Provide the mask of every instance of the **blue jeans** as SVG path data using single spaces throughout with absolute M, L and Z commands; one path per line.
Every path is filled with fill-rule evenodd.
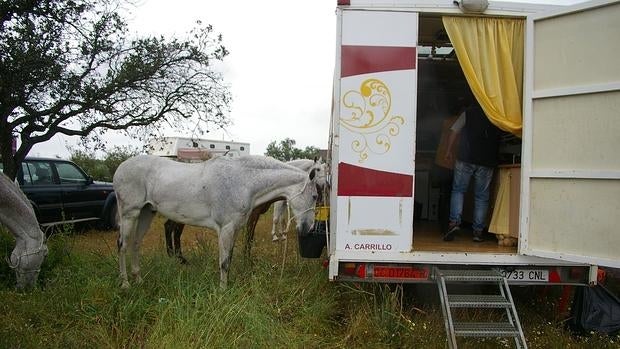
M 449 219 L 452 224 L 460 225 L 463 207 L 464 197 L 469 185 L 472 174 L 474 177 L 474 192 L 475 194 L 473 220 L 473 231 L 482 231 L 486 224 L 486 218 L 489 204 L 490 188 L 493 172 L 493 168 L 473 164 L 465 162 L 457 161 L 455 165 L 450 205 L 450 212 Z

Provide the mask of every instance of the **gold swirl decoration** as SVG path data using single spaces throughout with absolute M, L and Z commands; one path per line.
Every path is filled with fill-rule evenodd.
M 365 162 L 368 158 L 370 153 L 377 154 L 385 154 L 391 149 L 391 138 L 400 133 L 400 126 L 404 124 L 404 118 L 400 116 L 391 116 L 390 111 L 392 102 L 390 90 L 385 83 L 377 79 L 366 79 L 360 86 L 359 91 L 351 90 L 345 93 L 342 100 L 344 107 L 340 117 L 340 124 L 355 134 L 351 146 L 353 151 L 359 154 L 359 163 Z

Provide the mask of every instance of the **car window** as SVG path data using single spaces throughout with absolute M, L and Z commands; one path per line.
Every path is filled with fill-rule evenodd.
M 24 181 L 22 181 L 24 185 L 32 185 L 33 183 L 31 174 L 29 168 L 28 164 L 24 162 L 22 162 L 21 167 L 22 165 L 23 180 Z
M 70 163 L 56 163 L 56 167 L 60 180 L 61 184 L 67 184 L 84 183 L 88 180 L 81 171 L 74 165 Z
M 46 185 L 53 184 L 52 169 L 50 163 L 37 161 L 35 162 L 31 162 L 27 163 L 28 169 L 31 176 L 31 181 L 33 185 Z

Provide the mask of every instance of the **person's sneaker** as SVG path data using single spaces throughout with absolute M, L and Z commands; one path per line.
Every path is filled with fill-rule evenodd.
M 450 241 L 454 240 L 454 236 L 459 230 L 460 229 L 458 225 L 454 224 L 449 224 L 448 229 L 444 235 L 443 238 L 444 241 Z
M 474 231 L 473 234 L 473 241 L 476 242 L 483 242 L 484 240 L 483 236 L 483 232 L 481 231 Z

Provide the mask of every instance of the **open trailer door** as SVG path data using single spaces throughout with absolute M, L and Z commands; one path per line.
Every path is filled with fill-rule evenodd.
M 335 99 L 332 124 L 333 136 L 332 160 L 331 231 L 335 233 L 331 249 L 336 251 L 331 261 L 367 253 L 373 259 L 385 259 L 411 249 L 414 200 L 413 198 L 416 108 L 418 13 L 367 10 L 339 9 L 337 14 L 339 26 L 335 86 Z
M 523 156 L 520 234 L 520 251 L 524 254 L 603 266 L 620 267 L 620 67 L 617 60 L 620 55 L 620 1 L 597 1 L 574 6 L 550 13 L 529 17 L 527 21 Z

